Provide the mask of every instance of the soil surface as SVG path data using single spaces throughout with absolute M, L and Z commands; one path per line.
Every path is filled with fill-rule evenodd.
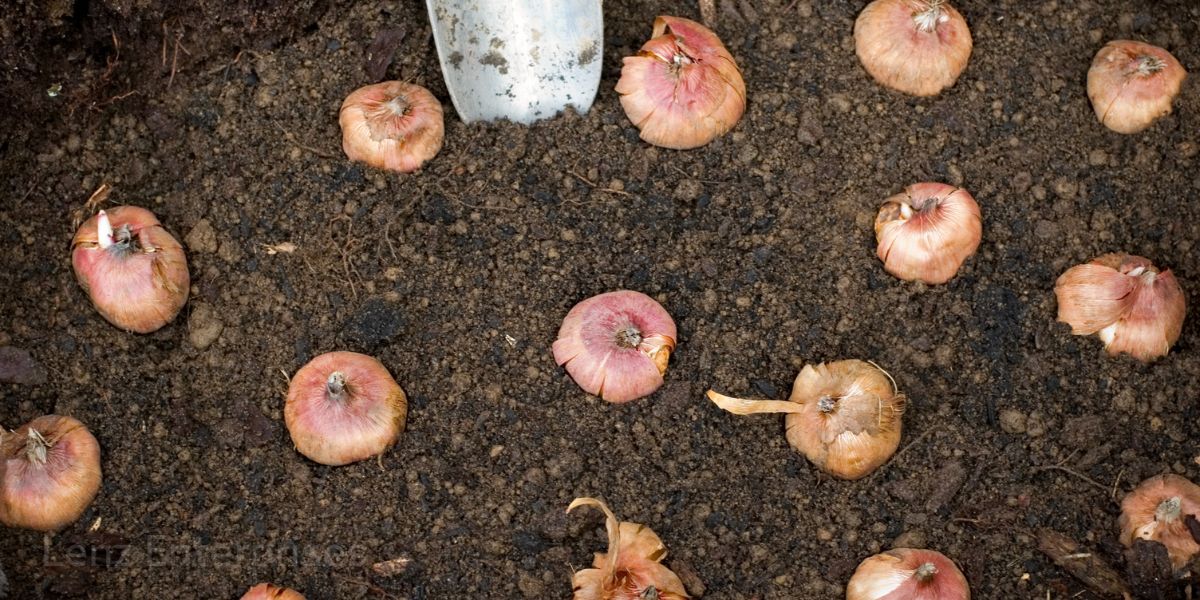
M 618 0 L 607 2 L 603 78 L 593 110 L 533 125 L 461 123 L 441 79 L 422 2 L 304 2 L 304 10 L 273 12 L 271 44 L 242 44 L 229 28 L 255 21 L 249 12 L 209 23 L 196 14 L 114 13 L 111 2 L 78 3 L 55 28 L 5 27 L 6 43 L 24 42 L 23 66 L 6 69 L 0 133 L 1 344 L 28 349 L 45 373 L 22 385 L 0 385 L 0 423 L 11 428 L 46 413 L 72 414 L 88 425 L 103 446 L 104 487 L 82 519 L 56 536 L 0 528 L 0 561 L 15 598 L 235 598 L 259 580 L 292 586 L 312 598 L 567 598 L 572 574 L 605 546 L 597 511 L 563 512 L 575 496 L 602 496 L 621 518 L 650 525 L 670 548 L 669 562 L 709 599 L 837 599 L 860 559 L 898 544 L 938 549 L 959 562 L 978 598 L 1100 598 L 1037 550 L 1037 531 L 1050 527 L 1125 572 L 1115 524 L 1122 495 L 1147 476 L 1170 471 L 1200 482 L 1200 317 L 1192 313 L 1172 354 L 1152 365 L 1105 356 L 1097 339 L 1072 336 L 1055 318 L 1054 279 L 1068 267 L 1112 250 L 1139 254 L 1173 270 L 1193 298 L 1200 298 L 1200 76 L 1187 81 L 1173 114 L 1140 135 L 1118 135 L 1097 124 L 1083 85 L 1092 56 L 1110 38 L 1134 38 L 1162 46 L 1200 73 L 1200 6 L 1193 2 L 963 0 L 957 4 L 972 28 L 976 49 L 959 83 L 936 98 L 914 100 L 872 82 L 855 59 L 851 27 L 862 2 L 743 0 L 722 3 L 717 30 L 743 68 L 750 98 L 746 115 L 732 133 L 697 151 L 665 151 L 641 142 L 613 93 L 621 62 L 648 37 L 654 16 L 667 10 L 698 19 L 696 5 Z M 785 399 L 801 365 L 845 358 L 871 359 L 891 373 L 910 400 L 900 454 L 863 481 L 843 482 L 823 475 L 786 444 L 780 416 L 735 417 L 714 407 L 703 391 Z M 191 299 L 177 321 L 148 336 L 122 333 L 100 318 L 74 279 L 68 255 L 75 213 L 103 182 L 112 187 L 109 203 L 149 207 L 186 246 L 193 279 Z M 329 469 L 294 451 L 281 418 L 287 377 L 317 354 L 342 348 L 376 355 L 410 394 L 407 432 L 381 460 Z M 618 288 L 646 291 L 673 313 L 681 336 L 663 387 L 650 397 L 618 407 L 585 395 L 553 361 L 549 347 L 568 308 L 590 295 Z M 348 92 L 371 81 L 368 49 L 377 34 L 405 30 L 385 77 L 427 85 L 446 107 L 446 147 L 421 173 L 402 177 L 349 163 L 341 152 L 336 112 Z M 874 254 L 873 218 L 882 199 L 924 179 L 965 186 L 983 207 L 984 237 L 978 252 L 947 286 L 913 285 L 888 277 Z M 402 574 L 380 576 L 369 566 L 398 556 L 412 559 Z M 42 19 L 31 3 L 20 18 Z

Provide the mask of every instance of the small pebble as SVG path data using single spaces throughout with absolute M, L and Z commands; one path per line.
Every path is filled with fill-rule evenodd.
M 1037 237 L 1041 239 L 1053 239 L 1057 236 L 1058 230 L 1057 224 L 1049 220 L 1041 219 L 1036 223 L 1034 232 Z
M 1017 410 L 1011 409 L 1005 409 L 1000 412 L 999 419 L 1002 430 L 1011 434 L 1020 434 L 1025 432 L 1027 419 L 1025 414 Z
M 918 529 L 913 529 L 902 533 L 893 540 L 891 548 L 912 548 L 921 549 L 925 548 L 926 542 L 926 538 L 923 532 Z
M 218 251 L 218 243 L 216 233 L 210 222 L 206 219 L 200 219 L 185 238 L 185 242 L 189 250 L 193 252 L 206 253 L 213 253 Z
M 196 303 L 192 308 L 188 324 L 188 338 L 192 345 L 198 349 L 203 350 L 212 345 L 220 336 L 224 329 L 224 325 L 216 311 L 210 305 L 202 303 Z

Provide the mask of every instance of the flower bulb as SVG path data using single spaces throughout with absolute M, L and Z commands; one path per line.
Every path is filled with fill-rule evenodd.
M 1098 120 L 1113 131 L 1128 134 L 1139 132 L 1150 126 L 1154 121 L 1171 112 L 1173 101 L 1180 91 L 1186 72 L 1180 63 L 1166 50 L 1149 44 L 1126 40 L 1108 42 L 1096 55 L 1088 72 L 1087 81 L 1088 96 Z
M 865 7 L 855 22 L 854 32 L 856 52 L 863 66 L 874 79 L 887 87 L 915 96 L 933 96 L 953 84 L 966 66 L 972 50 L 972 38 L 965 20 L 954 7 L 944 0 L 876 0 Z
M 953 561 L 941 553 L 930 550 L 898 548 L 868 558 L 859 565 L 847 586 L 845 600 L 970 600 L 970 593 L 968 582 Z
M 415 171 L 441 150 L 444 134 L 443 110 L 441 105 L 426 88 L 396 80 L 370 85 L 357 89 L 346 98 L 340 110 L 339 121 L 343 135 L 343 149 L 349 159 L 365 163 L 369 166 L 406 173 Z
M 1189 528 L 1187 522 L 1189 517 L 1194 520 L 1200 519 L 1200 487 L 1185 478 L 1170 473 L 1149 478 L 1124 497 L 1121 504 L 1121 514 L 1118 520 L 1122 543 L 1131 548 L 1135 540 L 1141 539 L 1159 542 L 1165 546 L 1175 570 L 1183 569 L 1200 551 L 1200 541 Z
M 1073 267 L 1058 278 L 1055 288 L 1058 304 L 1058 321 L 1070 324 L 1074 335 L 1099 335 L 1110 355 L 1127 353 L 1143 361 L 1150 361 L 1165 355 L 1180 336 L 1186 311 L 1186 301 L 1182 290 L 1170 270 L 1159 271 L 1148 259 L 1128 254 L 1112 253 L 1096 258 L 1089 263 Z
M 644 44 L 637 55 L 624 58 L 621 76 L 615 89 L 630 121 L 640 129 L 642 139 L 653 145 L 675 149 L 688 149 L 702 146 L 730 130 L 740 120 L 746 106 L 746 89 L 739 68 L 716 34 L 699 23 L 679 17 L 661 16 L 655 20 L 651 39 Z
M 840 479 L 859 479 L 882 465 L 896 452 L 901 436 L 901 418 L 906 406 L 906 397 L 897 391 L 891 376 L 872 364 L 858 360 L 843 360 L 826 364 L 806 365 L 798 374 L 789 401 L 736 399 L 710 391 L 706 394 L 719 407 L 734 414 L 785 413 L 786 435 L 788 442 L 821 469 Z
M 252 587 L 242 596 L 241 600 L 305 600 L 303 595 L 293 590 L 276 586 L 271 584 L 263 583 Z
M 382 453 L 397 441 L 405 425 L 407 399 L 402 389 L 379 361 L 366 355 L 350 352 L 331 352 L 315 358 L 297 372 L 291 382 L 284 411 L 285 422 L 297 450 L 310 459 L 321 464 L 337 466 L 359 461 Z
M 661 540 L 650 528 L 632 522 L 619 522 L 605 503 L 593 498 L 577 498 L 568 506 L 568 512 L 580 506 L 594 506 L 605 514 L 608 539 L 608 553 L 595 553 L 593 567 L 576 572 L 573 577 L 574 600 L 680 600 L 689 598 L 680 579 L 661 562 L 666 556 L 667 551 Z
M 135 206 L 119 206 L 99 213 L 86 221 L 76 232 L 72 245 L 72 260 L 76 278 L 102 316 L 112 324 L 122 329 L 139 333 L 151 333 L 174 319 L 186 302 L 190 289 L 190 279 L 183 248 L 150 211 Z
M 0 521 L 8 526 L 49 532 L 60 530 L 78 519 L 97 495 L 101 483 L 100 448 L 95 438 L 81 422 L 68 416 L 48 415 L 36 419 L 12 432 L 0 432 Z
M 920 281 L 930 284 L 941 284 L 952 278 L 967 258 L 974 254 L 981 240 L 982 226 L 980 208 L 969 192 L 961 188 L 939 183 L 919 183 L 908 186 L 904 192 L 888 198 L 881 207 L 875 223 L 875 229 L 878 243 L 877 255 L 883 261 L 886 272 L 906 281 Z
M 662 385 L 670 354 L 675 349 L 676 327 L 668 312 L 657 302 L 648 296 L 636 291 L 620 290 L 591 297 L 575 305 L 566 316 L 552 348 L 556 363 L 564 367 L 574 380 L 585 392 L 599 396 L 609 402 L 622 403 L 649 395 Z

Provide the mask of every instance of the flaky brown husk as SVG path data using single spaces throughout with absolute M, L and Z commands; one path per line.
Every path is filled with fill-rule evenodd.
M 789 401 L 803 406 L 804 412 L 786 415 L 786 431 L 788 442 L 826 472 L 843 479 L 859 479 L 884 464 L 895 452 L 900 442 L 902 425 L 901 417 L 906 407 L 906 397 L 895 390 L 894 383 L 882 370 L 866 362 L 857 360 L 843 360 L 814 366 L 806 365 L 796 379 Z M 832 412 L 823 412 L 819 405 L 823 397 L 839 398 Z
M 572 581 L 575 600 L 644 600 L 651 589 L 660 600 L 681 600 L 689 598 L 680 578 L 660 562 L 666 557 L 667 550 L 656 534 L 650 528 L 631 522 L 619 522 L 611 511 L 602 501 L 592 498 L 576 498 L 569 507 L 568 512 L 579 506 L 593 506 L 605 513 L 609 547 L 609 553 L 595 553 L 593 568 L 575 572 Z

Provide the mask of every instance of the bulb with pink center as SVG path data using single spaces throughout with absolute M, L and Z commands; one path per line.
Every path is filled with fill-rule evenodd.
M 305 600 L 303 595 L 291 589 L 277 586 L 272 584 L 263 583 L 252 587 L 242 596 L 241 600 Z
M 640 129 L 642 139 L 657 146 L 675 149 L 688 149 L 702 146 L 730 130 L 742 118 L 746 103 L 746 88 L 739 68 L 716 34 L 699 23 L 679 17 L 661 16 L 655 20 L 651 39 L 643 45 L 637 55 L 624 58 L 621 76 L 615 88 L 622 106 L 631 122 Z
M 150 333 L 162 327 L 174 319 L 186 302 L 190 289 L 190 279 L 183 248 L 150 211 L 136 206 L 118 206 L 99 213 L 81 225 L 73 240 L 72 260 L 76 278 L 102 316 L 112 324 L 122 329 L 139 333 Z
M 888 273 L 907 281 L 919 281 L 929 284 L 942 284 L 954 277 L 963 263 L 978 249 L 982 235 L 982 219 L 980 209 L 973 197 L 965 189 L 941 183 L 918 183 L 909 186 L 901 193 L 888 198 L 880 208 L 875 224 L 878 245 L 877 254 Z
M 343 135 L 343 149 L 348 158 L 374 167 L 406 173 L 416 171 L 441 150 L 444 136 L 443 110 L 439 101 L 425 88 L 407 82 L 389 81 L 365 86 L 354 91 L 345 100 L 339 112 L 339 122 Z
M 381 363 L 372 357 L 352 352 L 331 352 L 317 357 L 300 369 L 292 379 L 284 411 L 285 423 L 297 450 L 313 461 L 326 465 L 339 466 L 366 459 L 381 454 L 395 443 L 403 430 L 406 418 L 407 400 L 403 391 Z
M 1075 266 L 1063 273 L 1056 282 L 1055 291 L 1058 302 L 1058 321 L 1069 324 L 1074 335 L 1097 335 L 1104 343 L 1109 355 L 1127 353 L 1142 361 L 1147 362 L 1166 355 L 1181 334 L 1186 311 L 1186 298 L 1171 270 L 1159 270 L 1147 258 L 1119 253 L 1102 255 L 1086 264 Z
M 969 27 L 960 13 L 945 0 L 875 0 L 864 8 L 855 22 L 854 33 L 856 52 L 863 66 L 874 79 L 887 87 L 915 96 L 932 96 L 953 85 L 967 65 L 973 45 Z
M 1172 103 L 1180 91 L 1187 72 L 1174 56 L 1163 48 L 1132 40 L 1117 40 L 1107 44 L 1096 55 L 1087 76 L 1087 92 L 1097 118 L 1107 127 L 1119 133 L 1130 134 L 1144 130 L 1161 117 L 1172 112 Z
M 921 549 L 898 548 L 869 557 L 859 565 L 846 588 L 846 600 L 969 600 L 971 596 L 967 580 L 951 559 L 936 551 Z
M 100 450 L 96 439 L 80 421 L 68 416 L 48 415 L 36 419 L 12 432 L 0 431 L 0 522 L 8 526 L 48 532 L 60 530 L 77 520 L 92 502 L 99 490 L 101 483 Z
M 628 290 L 621 290 L 602 294 L 584 300 L 571 309 L 565 318 L 553 347 L 554 360 L 566 369 L 576 383 L 587 393 L 599 396 L 608 402 L 624 403 L 649 395 L 662 385 L 670 355 L 676 344 L 676 326 L 670 315 L 657 301 L 642 293 Z

